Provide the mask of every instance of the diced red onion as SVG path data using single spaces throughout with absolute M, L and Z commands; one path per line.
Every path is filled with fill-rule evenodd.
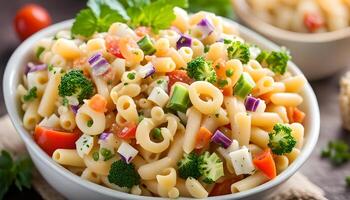
M 125 142 L 122 142 L 122 143 L 119 147 L 117 151 L 120 155 L 123 160 L 127 163 L 129 164 L 132 160 L 133 159 L 135 158 L 138 153 L 138 150 L 137 150 L 132 146 L 129 144 Z
M 91 57 L 90 57 L 88 61 L 90 65 L 91 65 L 97 62 L 97 60 L 99 60 L 102 56 L 102 54 L 100 53 L 96 53 L 98 54 L 95 54 Z
M 107 140 L 105 139 L 109 137 L 108 136 L 112 133 L 108 132 L 104 132 L 100 135 L 99 139 L 102 140 Z
M 191 47 L 192 42 L 192 38 L 186 35 L 181 35 L 181 36 L 177 42 L 176 45 L 177 45 L 177 49 L 180 49 L 182 47 Z
M 25 72 L 26 76 L 28 73 L 39 71 L 45 70 L 47 69 L 47 65 L 45 64 L 38 64 L 36 65 L 30 62 L 29 62 L 26 67 L 25 70 L 24 74 Z
M 245 101 L 245 106 L 247 111 L 250 111 L 255 112 L 259 104 L 260 100 L 257 98 L 250 96 L 248 96 Z
M 98 54 L 95 54 L 91 57 L 90 57 L 88 61 L 91 67 L 92 67 L 93 73 L 94 75 L 98 76 L 106 74 L 110 70 L 110 66 L 108 62 L 105 58 L 103 58 L 101 53 L 96 53 Z
M 144 66 L 140 67 L 137 71 L 139 76 L 143 77 L 141 78 L 146 78 L 150 76 L 155 73 L 155 69 L 152 63 L 150 63 L 152 62 L 148 63 Z
M 232 141 L 223 133 L 219 130 L 216 130 L 216 131 L 212 137 L 211 140 L 212 141 L 216 143 L 221 145 L 222 147 L 226 149 L 227 148 L 231 145 Z
M 79 105 L 73 105 L 69 106 L 71 107 L 73 113 L 76 115 L 79 108 Z
M 202 34 L 202 39 L 206 38 L 207 37 L 213 32 L 215 28 L 214 27 L 208 19 L 204 18 L 197 24 L 197 26 L 198 28 Z

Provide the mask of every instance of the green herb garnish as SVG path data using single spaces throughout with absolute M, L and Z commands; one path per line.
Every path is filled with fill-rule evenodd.
M 325 158 L 329 158 L 331 162 L 335 165 L 340 165 L 345 163 L 350 160 L 350 149 L 349 145 L 344 142 L 339 140 L 334 140 L 336 141 L 331 141 L 329 142 L 327 147 L 322 150 L 321 155 L 321 156 Z
M 151 27 L 154 32 L 170 27 L 171 23 L 176 17 L 173 10 L 174 6 L 183 7 L 189 6 L 187 0 L 158 0 L 148 1 L 130 0 L 121 2 L 113 0 L 89 0 L 87 4 L 87 8 L 80 11 L 76 17 L 72 29 L 72 33 L 75 35 L 81 35 L 87 37 L 91 36 L 96 32 L 106 32 L 112 23 L 119 22 L 125 23 L 134 28 L 140 26 L 146 26 Z
M 34 87 L 32 88 L 28 91 L 26 95 L 23 96 L 23 100 L 26 102 L 32 101 L 33 100 L 37 98 L 37 87 Z
M 6 151 L 2 150 L 0 156 L 0 199 L 3 199 L 6 193 L 12 184 L 15 184 L 17 188 L 21 191 L 23 187 L 28 188 L 32 187 L 31 186 L 32 173 L 33 165 L 29 157 L 25 156 L 26 157 L 20 157 L 18 158 L 19 159 L 13 160 L 10 154 Z
M 41 55 L 45 50 L 45 48 L 41 46 L 39 46 L 36 51 L 36 55 L 35 53 L 37 59 L 39 59 Z

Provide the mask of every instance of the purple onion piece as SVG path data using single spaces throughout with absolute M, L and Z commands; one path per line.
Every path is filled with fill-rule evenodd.
M 213 32 L 215 28 L 214 27 L 208 19 L 204 18 L 197 24 L 198 29 L 201 31 L 202 35 L 202 39 L 206 38 L 207 37 Z
M 219 144 L 226 149 L 227 148 L 231 145 L 232 141 L 225 135 L 219 130 L 216 130 L 216 131 L 212 137 L 211 140 L 212 141 L 218 144 Z
M 245 106 L 248 111 L 250 111 L 255 112 L 259 104 L 259 99 L 256 98 L 251 96 L 248 96 L 245 101 Z
M 37 64 L 37 65 L 30 62 L 29 62 L 26 67 L 25 70 L 24 74 L 25 72 L 26 76 L 28 73 L 39 71 L 45 70 L 47 69 L 47 65 L 45 64 Z
M 109 69 L 109 64 L 106 59 L 103 58 L 101 59 L 97 62 L 91 65 L 93 70 L 93 74 L 97 76 L 105 74 Z
M 93 64 L 102 57 L 102 54 L 101 53 L 97 53 L 95 54 L 88 59 L 89 64 L 92 65 Z
M 192 38 L 188 36 L 184 35 L 181 35 L 181 36 L 177 42 L 176 45 L 177 45 L 177 49 L 180 49 L 182 47 L 191 47 L 192 42 Z
M 216 41 L 217 42 L 224 42 L 224 40 L 225 39 L 221 38 Z
M 138 69 L 138 73 L 141 77 L 145 79 L 146 78 L 150 76 L 155 73 L 155 69 L 152 63 L 149 63 L 145 65 L 146 66 L 141 67 Z
M 108 132 L 104 132 L 100 135 L 99 139 L 102 140 L 106 140 L 104 139 L 108 138 L 108 136 L 112 133 Z
M 256 111 L 259 105 L 260 101 L 259 98 L 255 103 L 253 109 L 254 113 Z
M 79 108 L 79 105 L 73 105 L 69 106 L 71 107 L 73 113 L 76 115 Z
M 130 164 L 133 158 L 131 157 L 125 158 L 123 155 L 119 153 L 119 155 L 120 155 L 122 160 L 128 164 Z

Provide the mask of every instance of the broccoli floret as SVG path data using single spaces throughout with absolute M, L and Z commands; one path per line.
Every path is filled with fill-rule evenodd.
M 191 154 L 184 154 L 183 158 L 177 163 L 178 169 L 178 173 L 181 178 L 186 179 L 189 177 L 192 177 L 196 179 L 200 177 L 201 175 L 201 174 L 198 169 L 198 166 L 199 156 L 197 155 L 193 152 L 189 153 Z
M 91 81 L 86 78 L 80 70 L 72 70 L 67 73 L 62 77 L 61 82 L 59 86 L 59 95 L 62 97 L 74 96 L 78 99 L 81 104 L 85 98 L 86 99 L 87 99 L 91 97 L 93 93 L 93 85 Z
M 117 185 L 121 187 L 125 187 L 130 188 L 135 185 L 139 185 L 140 183 L 140 177 L 133 164 L 132 163 L 128 164 L 122 160 L 118 160 L 111 165 L 111 168 L 109 172 L 108 178 L 109 182 Z
M 221 160 L 216 153 L 212 153 L 211 155 L 208 151 L 206 152 L 200 156 L 199 161 L 199 171 L 201 172 L 203 180 L 203 182 L 210 184 L 215 182 L 217 180 L 222 176 L 224 176 L 223 162 Z
M 206 61 L 205 60 L 203 57 L 198 57 L 187 64 L 187 73 L 189 77 L 194 79 L 198 81 L 207 81 L 211 83 L 215 83 L 216 81 L 216 73 L 210 62 Z
M 271 149 L 273 153 L 277 155 L 281 155 L 286 153 L 290 153 L 295 146 L 296 142 L 295 138 L 291 135 L 292 129 L 289 127 L 285 125 L 278 123 L 276 125 L 275 123 L 273 130 L 269 135 L 269 141 L 268 145 Z
M 250 48 L 249 44 L 238 41 L 224 40 L 224 43 L 228 45 L 227 49 L 228 57 L 231 59 L 239 59 L 243 64 L 247 64 L 249 62 L 250 58 L 250 52 L 249 48 Z
M 266 67 L 270 69 L 274 72 L 282 75 L 286 72 L 287 66 L 288 61 L 292 58 L 291 57 L 287 51 L 283 50 L 279 52 L 278 51 L 274 51 L 270 52 L 270 53 L 266 51 L 262 51 L 256 59 L 263 67 Z

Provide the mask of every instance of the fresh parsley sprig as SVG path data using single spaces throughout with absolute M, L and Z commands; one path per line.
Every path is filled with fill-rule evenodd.
M 28 188 L 30 188 L 31 184 L 32 174 L 33 165 L 29 157 L 25 156 L 26 157 L 21 157 L 15 160 L 13 160 L 10 154 L 6 151 L 2 150 L 0 156 L 0 199 L 3 199 L 6 193 L 12 184 L 15 184 L 18 189 L 22 190 L 23 187 Z
M 152 0 L 154 1 L 144 0 L 89 0 L 87 4 L 87 8 L 80 11 L 76 17 L 72 29 L 72 34 L 88 37 L 92 35 L 96 32 L 103 32 L 107 31 L 111 24 L 115 22 L 120 22 L 125 23 L 134 28 L 138 26 L 146 26 L 151 27 L 154 32 L 157 32 L 162 29 L 168 28 L 176 17 L 172 9 L 176 6 L 184 8 L 188 6 L 187 0 Z

